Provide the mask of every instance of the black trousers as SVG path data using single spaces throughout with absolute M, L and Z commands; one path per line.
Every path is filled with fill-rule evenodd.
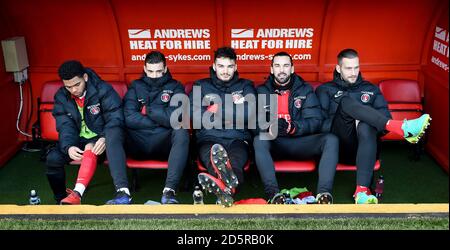
M 168 160 L 168 170 L 165 183 L 165 186 L 175 190 L 177 189 L 187 163 L 189 154 L 189 134 L 187 130 L 183 129 L 171 129 L 162 133 L 150 134 L 145 134 L 133 131 L 128 131 L 126 149 L 128 154 L 135 159 L 139 159 Z
M 124 132 L 122 128 L 116 127 L 105 130 L 106 148 L 106 156 L 108 159 L 110 172 L 116 190 L 120 188 L 128 187 L 128 183 L 126 171 L 126 158 L 123 145 L 124 141 Z M 47 172 L 46 173 L 49 183 L 54 194 L 54 198 L 58 203 L 67 196 L 66 189 L 65 171 L 64 166 L 70 162 L 71 160 L 67 152 L 61 152 L 58 145 L 50 151 L 46 159 Z M 83 150 L 85 145 L 94 140 L 86 140 L 82 139 L 79 145 L 74 145 Z M 104 160 L 104 154 L 99 158 Z
M 374 165 L 379 155 L 380 139 L 381 132 L 385 129 L 386 122 L 390 119 L 371 107 L 363 105 L 352 98 L 348 96 L 342 96 L 331 127 L 331 132 L 339 138 L 339 163 L 357 165 L 357 185 L 369 187 L 372 181 Z M 356 120 L 359 120 L 359 124 L 356 126 Z
M 209 174 L 210 174 L 217 178 L 218 177 L 214 171 L 210 159 L 210 154 L 211 148 L 215 143 L 220 144 L 224 147 L 228 154 L 229 158 L 233 171 L 238 179 L 239 184 L 236 190 L 236 194 L 244 182 L 244 168 L 248 160 L 249 152 L 249 146 L 245 141 L 236 139 L 219 139 L 216 141 L 205 141 L 197 145 L 200 159 L 202 163 L 207 169 Z
M 332 192 L 334 177 L 338 160 L 339 147 L 338 138 L 330 133 L 325 134 L 320 134 L 298 137 L 279 137 L 274 140 L 261 140 L 259 136 L 254 138 L 255 161 L 263 183 L 265 193 L 268 199 L 272 198 L 279 190 L 274 165 L 274 160 L 309 160 L 313 158 L 320 158 L 318 170 L 319 179 L 317 186 L 317 193 Z

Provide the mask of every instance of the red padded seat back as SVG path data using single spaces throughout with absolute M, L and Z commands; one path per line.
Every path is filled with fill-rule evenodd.
M 108 81 L 121 98 L 123 98 L 126 93 L 128 89 L 128 88 L 125 82 L 119 81 Z
M 41 93 L 40 101 L 43 103 L 54 103 L 54 96 L 57 91 L 63 86 L 63 83 L 60 81 L 49 81 L 45 83 L 44 84 Z
M 52 112 L 54 104 L 52 103 L 42 103 L 39 108 L 39 114 L 41 133 L 41 138 L 45 140 L 53 141 L 57 141 L 58 139 L 58 133 L 56 129 L 56 122 L 52 114 Z
M 186 82 L 184 86 L 185 88 L 185 92 L 188 96 L 190 94 L 193 88 L 193 86 L 194 82 Z
M 379 83 L 379 87 L 384 96 L 386 100 L 389 104 L 402 103 L 421 103 L 421 99 L 420 90 L 418 82 L 414 80 L 400 79 L 394 79 L 390 80 L 384 80 Z

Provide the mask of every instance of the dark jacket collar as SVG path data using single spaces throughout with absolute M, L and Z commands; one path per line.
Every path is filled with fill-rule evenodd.
M 172 76 L 168 68 L 167 71 L 164 75 L 158 78 L 151 78 L 146 76 L 144 72 L 143 77 L 142 75 L 141 80 L 152 87 L 156 87 L 159 88 L 163 86 L 167 83 L 172 80 Z
M 360 85 L 363 81 L 362 75 L 360 71 L 358 77 L 354 84 L 351 84 L 343 80 L 340 73 L 339 74 L 335 68 L 333 75 L 333 82 L 345 89 L 348 89 L 355 88 Z
M 239 75 L 237 71 L 235 71 L 233 76 L 230 80 L 225 82 L 217 78 L 216 72 L 214 71 L 213 67 L 210 67 L 210 77 L 212 81 L 212 84 L 216 86 L 217 88 L 223 90 L 224 92 L 226 88 L 227 89 L 239 80 Z

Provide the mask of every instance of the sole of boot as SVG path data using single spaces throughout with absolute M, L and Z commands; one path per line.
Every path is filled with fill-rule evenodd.
M 230 188 L 230 189 L 235 188 L 238 186 L 238 180 L 232 169 L 230 164 L 228 155 L 225 149 L 219 144 L 214 144 L 211 148 L 210 159 L 213 167 L 215 171 L 218 175 L 220 179 L 222 179 L 226 186 Z
M 202 184 L 203 189 L 208 191 L 209 193 L 213 193 L 220 201 L 222 206 L 227 207 L 233 206 L 232 205 L 234 201 L 231 195 L 228 191 L 224 190 L 221 189 L 214 181 L 214 180 L 204 175 L 199 175 L 198 179 L 200 184 L 201 186 Z

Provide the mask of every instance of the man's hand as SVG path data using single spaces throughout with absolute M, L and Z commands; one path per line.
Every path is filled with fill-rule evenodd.
M 78 161 L 82 159 L 82 155 L 84 151 L 79 148 L 75 146 L 71 146 L 68 151 L 69 157 L 73 160 Z
M 278 136 L 284 137 L 289 135 L 293 133 L 295 129 L 294 124 L 286 121 L 286 119 L 282 118 L 278 118 L 278 122 L 277 120 L 278 126 Z M 274 130 L 275 126 L 271 125 L 269 128 L 269 132 L 272 136 L 273 135 L 275 134 L 273 130 Z
M 92 147 L 92 152 L 96 155 L 100 155 L 105 151 L 106 147 L 105 139 L 104 137 L 100 137 L 96 142 L 93 148 Z

